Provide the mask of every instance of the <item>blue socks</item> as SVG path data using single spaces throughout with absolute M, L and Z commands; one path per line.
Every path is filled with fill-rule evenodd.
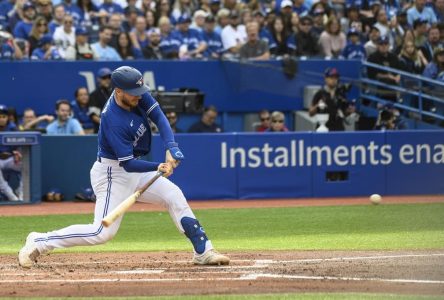
M 202 254 L 205 250 L 206 242 L 208 239 L 205 233 L 205 232 L 197 220 L 189 217 L 183 217 L 181 220 L 181 224 L 185 232 L 185 235 L 189 238 L 193 245 L 194 249 L 197 254 Z

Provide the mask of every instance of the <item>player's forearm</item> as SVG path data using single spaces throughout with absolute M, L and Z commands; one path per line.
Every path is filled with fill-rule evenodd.
M 160 163 L 156 162 L 150 162 L 142 160 L 131 159 L 121 163 L 123 168 L 128 172 L 143 173 L 143 172 L 156 171 Z

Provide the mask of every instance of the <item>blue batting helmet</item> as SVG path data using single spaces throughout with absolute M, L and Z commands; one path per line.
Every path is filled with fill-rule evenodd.
M 111 75 L 111 80 L 114 87 L 121 89 L 125 92 L 131 95 L 136 96 L 140 96 L 145 93 L 149 91 L 148 86 L 144 84 L 143 77 L 141 73 L 136 69 L 132 67 L 128 66 L 122 66 L 113 71 Z

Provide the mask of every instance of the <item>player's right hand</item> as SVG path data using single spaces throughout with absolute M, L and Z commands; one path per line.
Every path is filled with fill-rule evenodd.
M 158 167 L 158 171 L 161 172 L 162 172 L 164 177 L 168 177 L 172 175 L 173 173 L 173 166 L 169 163 L 161 163 Z

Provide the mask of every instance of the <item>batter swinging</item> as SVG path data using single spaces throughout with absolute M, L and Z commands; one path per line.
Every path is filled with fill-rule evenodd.
M 194 248 L 193 263 L 202 265 L 229 264 L 229 258 L 216 252 L 189 206 L 181 190 L 166 177 L 170 176 L 184 156 L 176 143 L 170 126 L 159 105 L 149 93 L 149 88 L 144 84 L 141 72 L 129 66 L 123 66 L 113 71 L 111 77 L 112 83 L 115 88 L 101 114 L 101 121 L 98 137 L 98 157 L 90 172 L 92 186 L 97 197 L 93 224 L 83 225 L 74 225 L 55 231 L 44 233 L 31 232 L 28 236 L 24 247 L 20 250 L 18 258 L 21 267 L 31 267 L 39 255 L 54 249 L 78 246 L 102 244 L 112 239 L 117 232 L 123 217 L 118 218 L 110 227 L 104 227 L 101 223 L 102 219 L 120 203 L 148 181 L 160 170 L 165 175 L 156 181 L 137 200 L 143 202 L 161 204 L 167 208 L 177 228 L 188 237 Z M 149 162 L 136 159 L 150 152 L 151 134 L 148 118 L 158 126 L 166 151 L 166 163 Z

